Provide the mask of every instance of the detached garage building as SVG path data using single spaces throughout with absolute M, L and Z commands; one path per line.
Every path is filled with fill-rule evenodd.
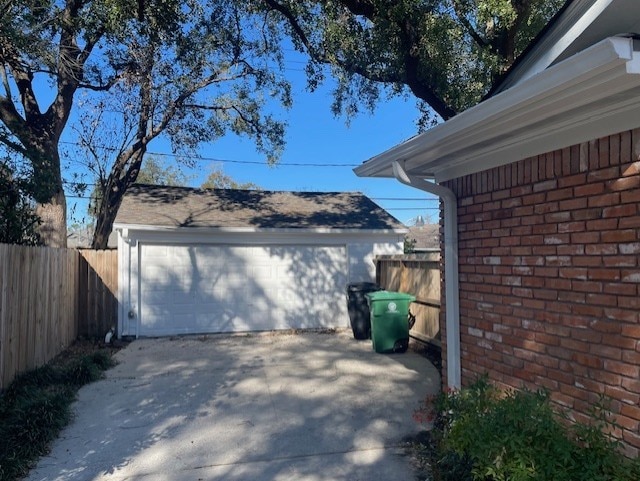
M 405 230 L 402 224 L 361 193 L 280 192 L 218 189 L 207 190 L 178 187 L 135 185 L 128 190 L 114 224 L 114 230 L 118 233 L 119 291 L 120 303 L 118 333 L 122 336 L 157 336 L 204 333 L 255 331 L 301 328 L 331 328 L 348 326 L 345 297 L 346 285 L 351 282 L 375 280 L 373 259 L 376 255 L 402 253 Z

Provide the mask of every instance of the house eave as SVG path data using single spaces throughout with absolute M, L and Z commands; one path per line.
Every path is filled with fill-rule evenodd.
M 392 162 L 402 161 L 408 175 L 432 179 L 439 182 L 506 164 L 529 157 L 640 126 L 640 54 L 634 51 L 634 40 L 630 38 L 611 37 L 528 79 L 518 86 L 503 92 L 435 127 L 371 159 L 353 170 L 360 177 L 393 177 Z
M 271 234 L 294 235 L 308 236 L 309 235 L 353 235 L 374 234 L 381 235 L 402 235 L 407 233 L 408 229 L 404 228 L 384 229 L 346 229 L 324 228 L 267 228 L 245 227 L 202 227 L 166 226 L 139 224 L 134 224 L 114 223 L 113 229 L 121 231 L 125 230 L 132 231 L 169 233 L 173 232 L 182 234 L 189 233 L 196 235 L 207 234 L 211 235 L 230 234 Z

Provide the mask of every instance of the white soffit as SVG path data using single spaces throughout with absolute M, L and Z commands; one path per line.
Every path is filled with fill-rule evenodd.
M 633 38 L 616 38 L 607 39 L 549 68 L 514 87 L 487 100 L 424 133 L 413 138 L 369 160 L 353 170 L 360 177 L 393 177 L 391 162 L 402 161 L 408 174 L 443 181 L 491 168 L 640 126 L 640 53 L 635 51 Z

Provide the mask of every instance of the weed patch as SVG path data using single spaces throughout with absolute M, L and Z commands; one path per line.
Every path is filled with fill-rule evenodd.
M 34 461 L 47 452 L 48 445 L 71 420 L 71 405 L 75 399 L 78 389 L 83 385 L 101 378 L 104 371 L 115 364 L 108 350 L 99 350 L 91 353 L 73 354 L 68 353 L 46 365 L 20 375 L 16 378 L 0 397 L 0 480 L 15 480 L 25 475 Z

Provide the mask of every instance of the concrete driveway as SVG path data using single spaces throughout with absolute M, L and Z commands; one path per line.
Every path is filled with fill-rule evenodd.
M 108 372 L 106 379 L 84 387 L 79 394 L 75 419 L 27 478 L 31 481 L 129 480 L 160 481 L 205 480 L 297 481 L 360 480 L 414 480 L 408 457 L 404 456 L 403 439 L 422 430 L 410 417 L 424 396 L 438 392 L 439 374 L 429 361 L 415 353 L 384 355 L 374 353 L 369 342 L 355 341 L 346 333 L 333 334 L 307 333 L 296 335 L 213 336 L 135 341 L 116 355 L 120 364 Z

